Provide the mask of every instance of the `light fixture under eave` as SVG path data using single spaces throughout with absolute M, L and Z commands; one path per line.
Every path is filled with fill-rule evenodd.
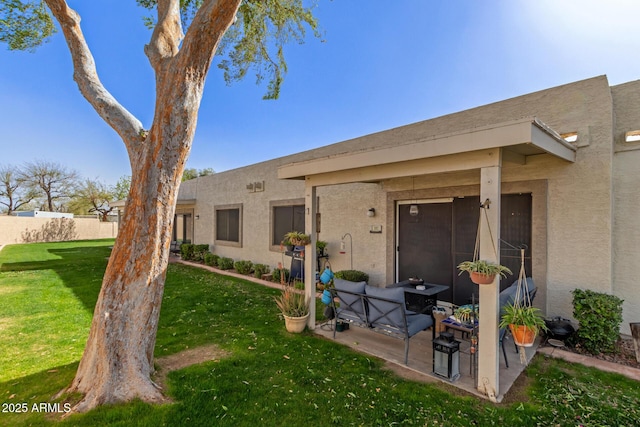
M 415 177 L 412 177 L 412 195 L 413 203 L 410 205 L 409 212 L 410 215 L 415 217 L 419 214 L 419 210 L 418 206 L 415 202 Z

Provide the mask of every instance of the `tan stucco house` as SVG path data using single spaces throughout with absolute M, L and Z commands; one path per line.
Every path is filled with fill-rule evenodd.
M 466 276 L 458 276 L 455 265 L 472 257 L 481 202 L 490 199 L 486 220 L 480 221 L 481 258 L 499 259 L 518 273 L 520 253 L 511 248 L 526 245 L 526 269 L 538 287 L 535 303 L 548 316 L 572 317 L 572 289 L 580 288 L 615 294 L 624 300 L 622 333 L 629 333 L 628 323 L 640 321 L 640 288 L 635 271 L 640 261 L 640 80 L 610 87 L 606 75 L 592 78 L 244 167 L 184 182 L 180 189 L 175 238 L 210 244 L 214 254 L 276 266 L 280 262 L 288 263 L 278 247 L 283 233 L 292 228 L 303 228 L 315 238 L 328 242 L 329 260 L 334 271 L 351 268 L 368 272 L 371 284 L 382 286 L 415 276 L 451 287 L 439 298 L 454 304 L 467 303 L 472 292 L 480 298 L 481 348 L 497 348 L 496 333 L 482 332 L 495 330 L 498 287 L 475 288 Z M 317 263 L 314 255 L 306 258 L 307 291 L 311 294 Z M 497 354 L 480 366 L 481 376 L 493 377 L 497 366 Z M 500 283 L 502 289 L 512 283 L 515 277 Z

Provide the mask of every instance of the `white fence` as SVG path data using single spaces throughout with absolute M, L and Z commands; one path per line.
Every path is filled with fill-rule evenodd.
M 96 218 L 48 218 L 28 217 L 0 216 L 0 245 L 21 243 L 78 240 L 110 238 L 116 238 L 118 231 L 118 224 L 114 222 L 101 222 Z

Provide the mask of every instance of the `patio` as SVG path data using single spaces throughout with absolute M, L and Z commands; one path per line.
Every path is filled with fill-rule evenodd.
M 478 390 L 476 386 L 476 380 L 471 376 L 470 369 L 471 360 L 469 351 L 470 343 L 468 339 L 461 339 L 460 331 L 455 333 L 456 340 L 460 342 L 460 379 L 450 382 L 446 379 L 433 374 L 433 363 L 432 330 L 429 329 L 414 336 L 410 340 L 408 365 L 404 365 L 404 345 L 402 340 L 369 330 L 363 327 L 352 326 L 347 330 L 336 333 L 335 341 L 359 352 L 377 357 L 387 362 L 394 370 L 408 372 L 412 379 L 424 381 L 442 381 L 479 397 L 488 398 L 486 394 Z M 499 388 L 500 392 L 495 401 L 500 402 L 522 372 L 526 366 L 520 363 L 520 355 L 516 353 L 512 338 L 509 333 L 505 339 L 505 346 L 510 368 L 506 367 L 501 350 L 499 361 Z M 315 333 L 333 341 L 333 320 L 331 324 L 316 325 Z M 527 363 L 535 355 L 539 342 L 539 337 L 534 346 L 526 349 Z M 476 356 L 481 357 L 482 352 L 480 348 Z

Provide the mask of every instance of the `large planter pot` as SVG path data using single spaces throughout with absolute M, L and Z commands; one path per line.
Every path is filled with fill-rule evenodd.
M 308 317 L 309 319 L 309 314 L 301 317 L 292 317 L 284 315 L 285 321 L 285 326 L 287 331 L 294 333 L 299 333 L 303 331 L 307 323 Z
M 529 347 L 533 346 L 537 333 L 536 331 L 524 325 L 520 325 L 510 324 L 509 326 L 513 336 L 515 344 L 522 347 Z
M 485 285 L 492 284 L 494 281 L 496 275 L 494 274 L 492 275 L 488 275 L 476 272 L 470 272 L 470 277 L 472 282 L 479 285 Z

